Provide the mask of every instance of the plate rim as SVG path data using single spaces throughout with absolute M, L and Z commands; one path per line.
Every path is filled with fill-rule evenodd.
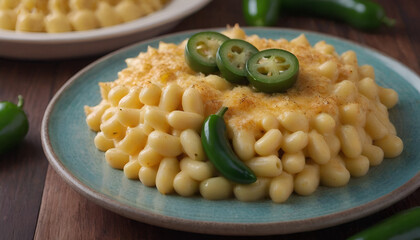
M 83 183 L 66 168 L 56 154 L 51 144 L 48 132 L 49 118 L 54 108 L 56 103 L 62 95 L 79 77 L 93 68 L 98 64 L 110 58 L 138 45 L 142 45 L 157 41 L 160 39 L 181 35 L 190 34 L 200 31 L 207 30 L 220 31 L 226 28 L 201 28 L 162 35 L 141 41 L 112 52 L 102 57 L 91 63 L 79 71 L 68 80 L 54 95 L 47 107 L 42 120 L 41 131 L 42 146 L 45 154 L 49 162 L 53 168 L 72 188 L 85 197 L 97 204 L 120 215 L 148 224 L 175 230 L 216 235 L 260 235 L 285 234 L 310 231 L 334 226 L 367 216 L 383 209 L 406 197 L 420 187 L 420 172 L 405 183 L 392 191 L 382 196 L 364 204 L 341 211 L 328 214 L 321 216 L 298 220 L 282 222 L 248 223 L 240 223 L 213 221 L 208 221 L 194 220 L 154 213 L 148 210 L 135 208 L 108 197 Z M 420 79 L 418 74 L 401 62 L 377 50 L 343 38 L 323 33 L 308 30 L 289 28 L 267 27 L 240 27 L 244 30 L 257 30 L 264 29 L 280 31 L 293 31 L 313 34 L 326 37 L 331 38 L 367 49 L 375 53 L 385 57 L 401 65 L 404 69 Z M 420 93 L 420 83 L 408 81 L 404 79 Z M 309 225 L 301 223 L 310 223 Z

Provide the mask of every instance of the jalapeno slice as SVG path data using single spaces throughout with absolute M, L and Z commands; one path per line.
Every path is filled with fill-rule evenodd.
M 257 90 L 268 93 L 282 92 L 288 89 L 296 82 L 299 70 L 299 62 L 295 55 L 287 51 L 280 49 L 269 49 L 257 53 L 248 60 L 246 64 L 247 77 L 249 81 Z
M 221 74 L 224 78 L 230 82 L 238 84 L 247 84 L 246 75 L 247 77 L 246 68 L 246 63 L 249 58 L 259 51 L 258 49 L 251 44 L 243 40 L 237 39 L 231 39 L 226 41 L 222 44 L 217 52 L 216 58 L 216 62 Z
M 218 49 L 222 43 L 229 39 L 228 37 L 220 33 L 216 32 L 201 32 L 195 34 L 191 36 L 187 43 L 185 50 L 185 57 L 186 61 L 190 68 L 197 72 L 201 72 L 205 74 L 209 74 L 217 71 L 218 70 L 216 62 L 216 54 Z

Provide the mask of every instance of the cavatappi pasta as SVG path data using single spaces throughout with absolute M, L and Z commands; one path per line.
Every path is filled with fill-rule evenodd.
M 214 200 L 234 197 L 242 201 L 253 201 L 268 198 L 275 202 L 285 202 L 293 192 L 300 195 L 310 195 L 321 185 L 332 187 L 346 186 L 351 177 L 361 177 L 368 173 L 369 168 L 380 164 L 384 159 L 399 156 L 403 149 L 403 143 L 389 119 L 387 110 L 398 102 L 398 94 L 393 90 L 376 85 L 374 69 L 368 65 L 359 66 L 355 52 L 350 50 L 339 55 L 332 46 L 321 40 L 312 47 L 303 34 L 290 41 L 283 39 L 263 39 L 255 35 L 247 36 L 237 25 L 223 32 L 229 37 L 243 39 L 251 43 L 259 49 L 278 48 L 287 50 L 296 55 L 300 63 L 299 77 L 295 85 L 285 93 L 267 94 L 253 91 L 250 87 L 231 84 L 218 75 L 205 75 L 191 71 L 184 60 L 185 41 L 179 45 L 161 42 L 157 49 L 149 47 L 148 51 L 126 60 L 127 68 L 119 72 L 117 81 L 99 84 L 103 100 L 95 107 L 85 107 L 87 125 L 97 133 L 94 141 L 97 148 L 105 153 L 105 159 L 111 167 L 123 170 L 129 179 L 138 179 L 146 186 L 155 187 L 163 194 L 177 193 L 182 196 L 200 195 L 204 198 Z M 205 117 L 217 111 L 222 105 L 230 108 L 225 117 L 229 138 L 236 154 L 256 175 L 258 179 L 255 183 L 245 185 L 232 183 L 219 174 L 204 153 L 200 138 L 200 129 Z
M 0 0 L 0 29 L 12 30 L 26 32 L 43 32 L 54 33 L 74 31 L 81 31 L 111 26 L 137 19 L 159 10 L 170 0 Z

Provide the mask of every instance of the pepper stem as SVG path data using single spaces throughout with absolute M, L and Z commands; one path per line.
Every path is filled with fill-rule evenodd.
M 215 114 L 221 117 L 223 117 L 225 113 L 228 109 L 228 107 L 223 107 Z
M 18 95 L 18 100 L 17 107 L 22 108 L 24 104 L 24 100 L 22 96 L 20 95 Z
M 391 18 L 385 17 L 382 19 L 382 21 L 386 26 L 391 27 L 395 25 L 396 21 L 396 20 Z

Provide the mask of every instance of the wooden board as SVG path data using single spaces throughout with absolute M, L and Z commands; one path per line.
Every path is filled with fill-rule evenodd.
M 86 239 L 232 239 L 232 237 L 201 235 L 165 229 L 127 219 L 93 204 L 70 188 L 48 165 L 41 146 L 40 135 L 40 127 L 45 108 L 56 91 L 76 72 L 100 56 L 86 58 L 52 61 L 24 61 L 0 58 L 0 101 L 15 101 L 18 94 L 22 94 L 26 100 L 25 108 L 30 122 L 30 131 L 23 142 L 9 153 L 0 155 L 0 239 Z M 343 23 L 309 16 L 281 16 L 276 27 L 294 28 L 325 33 L 348 39 L 378 50 L 402 62 L 416 72 L 420 73 L 420 7 L 420 1 L 404 0 L 378 0 L 384 7 L 387 14 L 397 20 L 397 25 L 393 28 L 382 28 L 374 32 L 361 32 Z M 169 32 L 215 27 L 223 27 L 237 23 L 245 25 L 240 1 L 213 0 L 210 4 L 200 11 L 188 17 Z M 328 235 L 344 238 L 404 209 L 420 205 L 420 189 L 416 192 L 399 202 L 375 214 L 350 223 L 317 231 L 281 236 L 260 237 L 257 239 L 321 239 Z M 252 239 L 252 237 L 234 237 L 234 239 Z

